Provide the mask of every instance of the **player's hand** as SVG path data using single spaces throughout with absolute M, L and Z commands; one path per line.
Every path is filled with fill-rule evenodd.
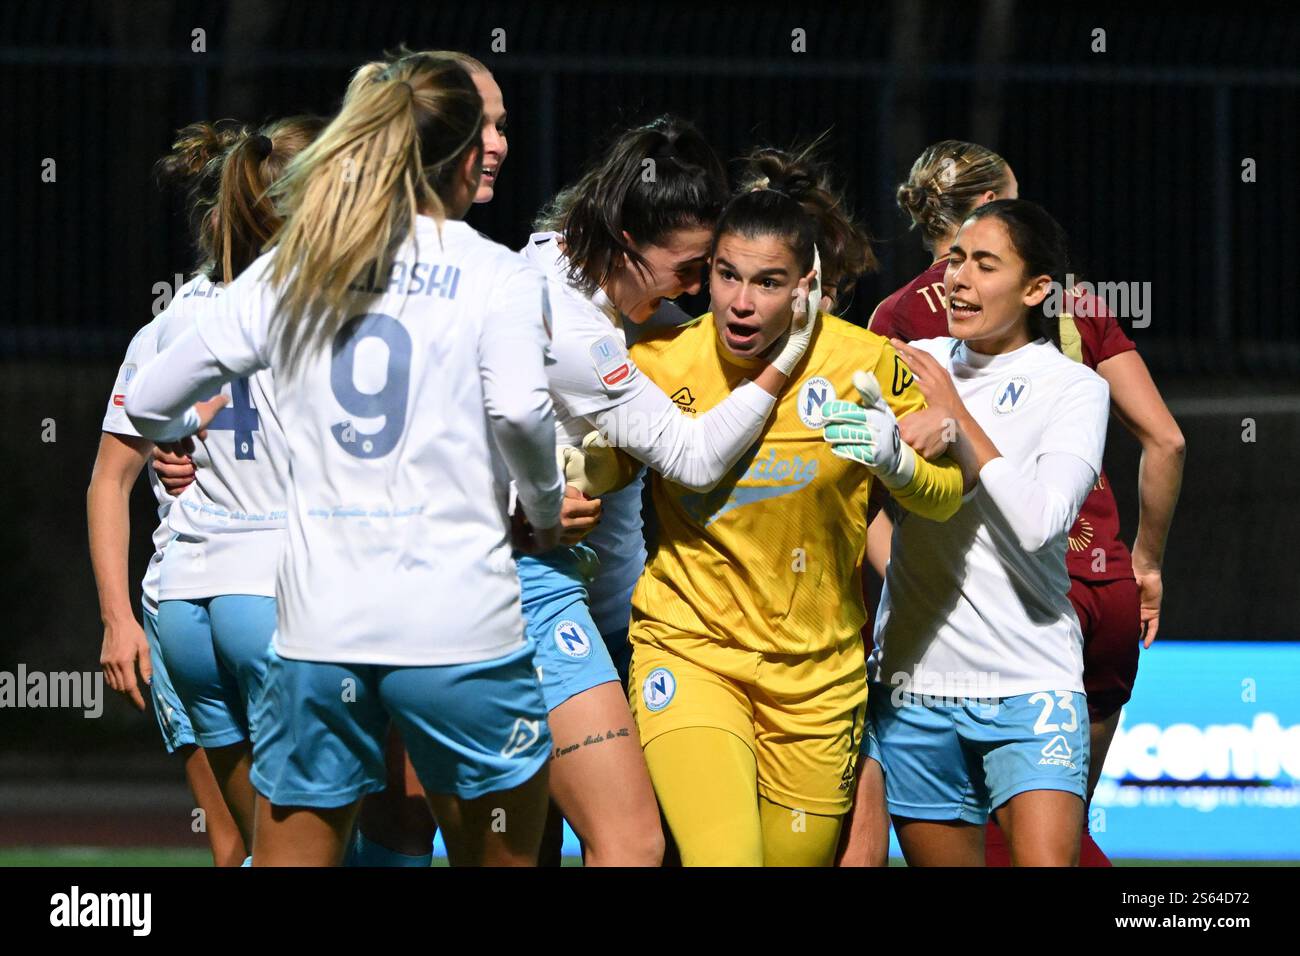
M 148 685 L 152 679 L 152 667 L 149 647 L 142 628 L 132 617 L 130 620 L 105 626 L 100 661 L 101 667 L 111 689 L 126 696 L 137 709 L 143 711 L 145 707 L 144 700 L 140 690 L 140 681 Z M 137 662 L 141 680 L 137 681 Z
M 570 446 L 557 446 L 557 454 L 566 483 L 590 498 L 599 498 L 619 484 L 621 471 L 616 452 L 598 431 L 593 430 L 584 437 L 581 449 Z
M 196 471 L 192 458 L 187 455 L 175 455 L 155 445 L 152 455 L 152 466 L 167 493 L 176 497 L 195 480 Z
M 901 439 L 923 457 L 929 460 L 934 460 L 947 452 L 949 444 L 956 439 L 955 420 L 943 410 L 927 406 L 904 416 L 898 422 Z
M 852 378 L 862 400 L 863 405 L 841 400 L 833 400 L 822 404 L 823 437 L 832 447 L 832 454 L 864 464 L 891 488 L 901 487 L 909 482 L 915 470 L 915 452 L 901 441 L 898 422 L 892 410 L 884 400 L 876 376 L 857 370 Z
M 188 456 L 194 451 L 193 437 L 197 437 L 201 442 L 207 438 L 207 427 L 220 410 L 228 404 L 228 398 L 223 395 L 218 395 L 208 400 L 195 403 L 194 408 L 199 418 L 198 426 L 192 436 L 186 437 L 174 442 L 159 442 L 156 446 L 167 452 L 177 456 Z
M 1149 648 L 1154 642 L 1158 632 L 1163 590 L 1161 569 L 1159 567 L 1139 569 L 1135 564 L 1134 575 L 1139 587 L 1140 609 L 1140 619 L 1142 630 L 1144 648 Z
M 964 409 L 964 405 L 948 371 L 928 353 L 912 347 L 896 337 L 889 341 L 907 365 L 919 390 L 926 400 L 927 407 L 940 411 L 942 415 L 955 419 Z
M 520 508 L 511 517 L 511 535 L 512 545 L 518 553 L 530 555 L 541 554 L 554 549 L 562 544 L 564 530 L 562 522 L 550 528 L 536 529 L 530 524 Z
M 570 484 L 565 486 L 565 494 L 561 512 L 562 542 L 566 545 L 575 545 L 594 529 L 599 522 L 601 513 L 601 500 L 597 498 L 590 498 L 575 486 Z

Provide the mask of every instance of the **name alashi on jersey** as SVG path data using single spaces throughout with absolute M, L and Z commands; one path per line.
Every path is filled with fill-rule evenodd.
M 372 261 L 362 278 L 347 287 L 351 291 L 375 294 L 391 293 L 410 296 L 423 294 L 430 296 L 436 294 L 445 299 L 455 299 L 461 274 L 460 267 L 419 261 L 410 263 L 399 260 L 393 262 L 384 276 L 380 275 L 379 264 Z

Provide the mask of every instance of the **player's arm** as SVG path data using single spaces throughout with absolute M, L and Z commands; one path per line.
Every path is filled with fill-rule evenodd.
M 960 508 L 963 489 L 962 472 L 956 463 L 944 456 L 931 463 L 901 439 L 898 416 L 920 412 L 925 406 L 925 399 L 902 360 L 887 344 L 881 350 L 873 373 L 856 372 L 853 380 L 864 404 L 832 400 L 823 406 L 824 435 L 836 455 L 858 461 L 872 470 L 902 507 L 923 517 L 939 521 L 946 520 Z
M 186 321 L 183 312 L 170 321 L 183 332 L 137 373 L 126 396 L 125 409 L 134 428 L 145 437 L 178 453 L 192 450 L 191 436 L 201 434 L 227 400 L 220 392 L 226 382 L 271 367 L 268 322 L 275 309 L 276 293 L 259 279 L 266 266 L 246 270 L 194 321 Z M 183 311 L 190 300 L 181 299 L 179 308 Z
M 97 590 L 103 633 L 100 663 L 110 688 L 127 696 L 138 710 L 143 710 L 145 705 L 136 676 L 137 660 L 140 678 L 146 685 L 151 681 L 152 671 L 149 648 L 143 631 L 134 614 L 128 582 L 128 555 L 130 535 L 129 499 L 131 490 L 150 454 L 152 443 L 140 437 L 103 432 L 87 492 L 87 518 L 91 564 Z
M 517 488 L 520 506 L 532 529 L 537 551 L 559 543 L 559 527 L 564 494 L 563 475 L 557 466 L 554 411 L 544 365 L 548 340 L 543 315 L 549 311 L 546 281 L 538 270 L 528 266 L 515 270 L 496 284 L 480 327 L 478 355 L 486 412 L 496 445 Z
M 223 385 L 244 373 L 224 367 L 201 337 L 197 327 L 191 327 L 138 372 L 126 396 L 126 410 L 131 423 L 141 435 L 160 444 L 167 444 L 179 453 L 180 443 L 203 431 L 228 400 L 219 393 Z
M 817 278 L 821 263 L 815 251 L 813 271 L 800 279 L 790 331 L 772 347 L 773 356 L 753 381 L 743 383 L 718 405 L 694 419 L 684 416 L 652 376 L 642 373 L 631 355 L 626 357 L 629 372 L 617 397 L 602 409 L 583 410 L 608 442 L 671 481 L 697 492 L 710 491 L 731 469 L 745 451 L 753 445 L 771 413 L 788 376 L 806 351 L 819 315 L 820 287 Z M 634 354 L 645 355 L 645 349 L 633 349 Z
M 1132 554 L 1135 576 L 1140 586 L 1145 643 L 1149 647 L 1157 634 L 1162 593 L 1161 571 L 1167 536 L 1180 492 L 1185 456 L 1184 436 L 1155 385 L 1143 360 L 1136 351 L 1124 351 L 1097 364 L 1097 372 L 1110 384 L 1111 406 L 1116 416 L 1139 441 L 1142 449 L 1139 468 L 1140 517 Z

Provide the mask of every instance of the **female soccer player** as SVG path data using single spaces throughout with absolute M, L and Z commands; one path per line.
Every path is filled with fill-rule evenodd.
M 129 495 L 154 446 L 131 426 L 123 407 L 127 387 L 136 370 L 158 353 L 158 331 L 166 311 L 134 335 L 107 406 L 101 440 L 87 494 L 88 523 L 91 557 L 104 627 L 101 663 L 110 687 L 128 697 L 140 711 L 145 707 L 137 678 L 147 683 L 167 751 L 182 754 L 188 783 L 202 813 L 215 864 L 236 867 L 246 858 L 246 844 L 225 803 L 203 748 L 198 745 L 189 713 L 177 694 L 160 649 L 157 622 L 160 570 L 172 534 L 166 523 L 172 500 L 152 470 L 148 478 L 158 503 L 159 523 L 153 534 L 154 550 L 142 586 L 143 632 L 131 612 L 126 580 L 129 539 Z M 171 151 L 155 167 L 161 184 L 183 188 L 191 200 L 191 227 L 202 258 L 200 273 L 213 268 L 217 245 L 215 223 L 211 215 L 220 183 L 221 157 L 246 132 L 242 126 L 196 123 L 181 129 Z M 177 291 L 176 303 L 194 287 L 193 281 Z
M 713 151 L 691 125 L 671 116 L 620 134 L 577 183 L 561 192 L 540 219 L 541 230 L 532 236 L 523 254 L 549 274 L 556 362 L 548 368 L 561 445 L 577 448 L 594 428 L 608 444 L 693 490 L 703 493 L 720 481 L 758 436 L 787 377 L 807 347 L 814 321 L 803 318 L 752 371 L 752 381 L 733 380 L 714 410 L 682 415 L 682 400 L 643 375 L 625 348 L 624 322 L 645 322 L 664 300 L 698 290 L 716 216 L 726 198 L 725 175 Z M 582 842 L 587 863 L 659 864 L 663 850 L 662 830 L 636 729 L 601 627 L 615 640 L 627 623 L 628 592 L 643 560 L 639 490 L 603 496 L 601 522 L 589 548 L 567 548 L 520 561 L 525 615 L 538 644 L 538 666 L 556 745 L 551 770 L 553 799 Z M 589 581 L 592 549 L 601 562 L 599 572 Z
M 275 626 L 275 570 L 283 547 L 287 450 L 274 399 L 274 385 L 269 370 L 233 380 L 223 392 L 232 403 L 212 420 L 202 446 L 169 449 L 190 453 L 197 466 L 196 480 L 178 497 L 167 518 L 173 537 L 161 564 L 158 618 L 161 650 L 230 809 L 248 846 L 253 843 L 254 791 L 249 780 L 254 729 L 250 715 L 263 687 L 267 652 Z M 216 273 L 226 284 L 243 272 L 282 223 L 266 192 L 291 159 L 315 138 L 325 123 L 316 117 L 298 117 L 277 121 L 242 136 L 221 159 L 221 183 L 211 215 L 216 225 Z M 158 345 L 162 351 L 211 309 L 222 288 L 200 273 L 159 322 Z
M 866 499 L 876 478 L 904 505 L 942 521 L 959 505 L 962 480 L 955 464 L 932 465 L 898 442 L 896 419 L 924 405 L 902 362 L 884 339 L 825 315 L 769 426 L 716 489 L 689 487 L 661 472 L 652 478 L 658 542 L 632 598 L 632 704 L 656 793 L 685 865 L 828 865 L 834 857 L 841 816 L 849 809 L 866 694 L 864 654 L 859 634 L 864 618 L 857 567 L 866 535 Z M 845 236 L 837 279 L 847 285 L 870 260 L 866 240 L 817 165 L 769 149 L 752 158 L 747 185 L 725 208 L 712 239 L 711 313 L 680 332 L 673 330 L 637 343 L 631 355 L 647 375 L 682 392 L 686 414 L 705 414 L 739 381 L 763 367 L 763 357 L 801 309 L 819 308 L 809 287 L 816 260 L 814 243 Z M 862 420 L 848 429 L 850 462 L 823 442 L 824 410 L 844 406 L 862 412 Z M 868 408 L 835 401 L 855 387 L 867 398 Z
M 1141 444 L 1140 490 L 1141 510 L 1133 556 L 1119 538 L 1118 509 L 1107 476 L 1102 472 L 1070 533 L 1067 563 L 1071 579 L 1070 599 L 1082 625 L 1084 640 L 1084 681 L 1088 699 L 1091 753 L 1089 798 L 1097 783 L 1124 704 L 1129 700 L 1136 675 L 1139 641 L 1149 646 L 1156 636 L 1162 590 L 1160 568 L 1181 480 L 1184 440 L 1135 347 L 1099 299 L 1069 289 L 1066 309 L 1060 317 L 1063 353 L 1097 371 L 1110 385 L 1112 408 Z M 899 203 L 921 230 L 935 263 L 923 274 L 882 302 L 873 315 L 871 329 L 907 341 L 948 335 L 942 283 L 949 248 L 959 223 L 976 207 L 995 198 L 1016 198 L 1019 186 L 1007 162 L 981 145 L 945 140 L 924 150 L 898 191 Z M 881 514 L 871 539 L 878 550 L 869 557 L 882 578 L 891 534 L 887 515 Z M 988 864 L 1009 865 L 1003 834 L 992 821 L 988 829 Z M 1080 865 L 1110 865 L 1085 828 Z M 857 823 L 859 810 L 870 802 L 867 793 L 855 813 L 854 844 L 865 846 Z M 918 418 L 903 429 L 904 437 L 920 442 Z M 882 848 L 888 833 L 877 826 L 869 843 Z M 875 794 L 883 794 L 879 781 L 874 782 Z
M 997 200 L 976 209 L 961 227 L 950 249 L 944 285 L 952 337 L 895 344 L 906 359 L 935 416 L 947 419 L 957 431 L 949 450 L 974 490 L 958 514 L 944 525 L 908 515 L 897 522 L 874 634 L 871 715 L 880 750 L 889 809 L 907 860 L 912 865 L 982 865 L 983 829 L 990 812 L 996 813 L 1017 865 L 1072 865 L 1077 862 L 1087 789 L 1088 739 L 1084 726 L 1082 634 L 1068 598 L 1069 582 L 1064 563 L 1068 532 L 1100 470 L 1109 408 L 1106 381 L 1059 351 L 1059 320 L 1042 305 L 1067 268 L 1064 232 L 1039 206 L 1020 200 Z
M 231 378 L 272 366 L 290 461 L 288 537 L 277 580 L 278 620 L 257 727 L 252 778 L 259 792 L 254 864 L 338 864 L 361 796 L 384 785 L 383 748 L 389 721 L 396 721 L 447 842 L 452 864 L 534 864 L 544 816 L 550 738 L 529 642 L 524 640 L 507 512 L 509 478 L 517 485 L 516 537 L 529 548 L 548 549 L 557 541 L 562 487 L 555 461 L 554 424 L 543 364 L 547 286 L 536 270 L 460 222 L 478 190 L 482 163 L 482 101 L 471 78 L 452 60 L 415 54 L 349 90 L 339 114 L 273 188 L 287 218 L 270 251 L 227 288 L 217 307 L 138 375 L 126 402 L 134 422 L 161 438 L 174 439 L 208 423 L 215 401 L 189 406 Z
M 365 797 L 358 815 L 357 828 L 347 856 L 347 865 L 368 866 L 429 867 L 435 826 L 416 772 L 395 727 L 390 733 L 386 751 L 387 785 L 384 790 Z M 476 58 L 457 51 L 428 51 L 426 55 L 453 59 L 470 75 L 483 101 L 483 150 L 482 175 L 474 200 L 475 205 L 491 202 L 509 149 L 506 112 L 502 91 L 487 67 Z M 567 526 L 576 523 L 593 523 L 599 512 L 599 504 L 566 497 L 562 517 Z M 367 64 L 357 71 L 350 85 L 370 83 L 396 60 L 411 53 L 403 49 L 392 58 Z

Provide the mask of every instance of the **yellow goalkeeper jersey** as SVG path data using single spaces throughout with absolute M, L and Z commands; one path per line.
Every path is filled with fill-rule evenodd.
M 838 398 L 861 401 L 851 381 L 854 370 L 874 371 L 886 400 L 899 418 L 926 405 L 906 365 L 885 338 L 824 313 L 803 361 L 798 365 L 760 439 L 711 492 L 697 493 L 653 474 L 652 552 L 632 597 L 633 639 L 682 632 L 724 640 L 761 653 L 802 655 L 830 649 L 859 634 L 865 620 L 859 566 L 867 535 L 867 502 L 874 475 L 861 464 L 836 457 L 822 437 L 822 403 Z M 638 368 L 664 389 L 685 415 L 700 415 L 722 401 L 742 380 L 753 375 L 755 363 L 736 360 L 719 341 L 711 313 L 682 328 L 665 330 L 638 343 L 630 352 Z M 961 506 L 961 469 L 946 458 L 930 464 L 918 455 L 913 482 L 892 494 L 905 509 L 943 521 Z

